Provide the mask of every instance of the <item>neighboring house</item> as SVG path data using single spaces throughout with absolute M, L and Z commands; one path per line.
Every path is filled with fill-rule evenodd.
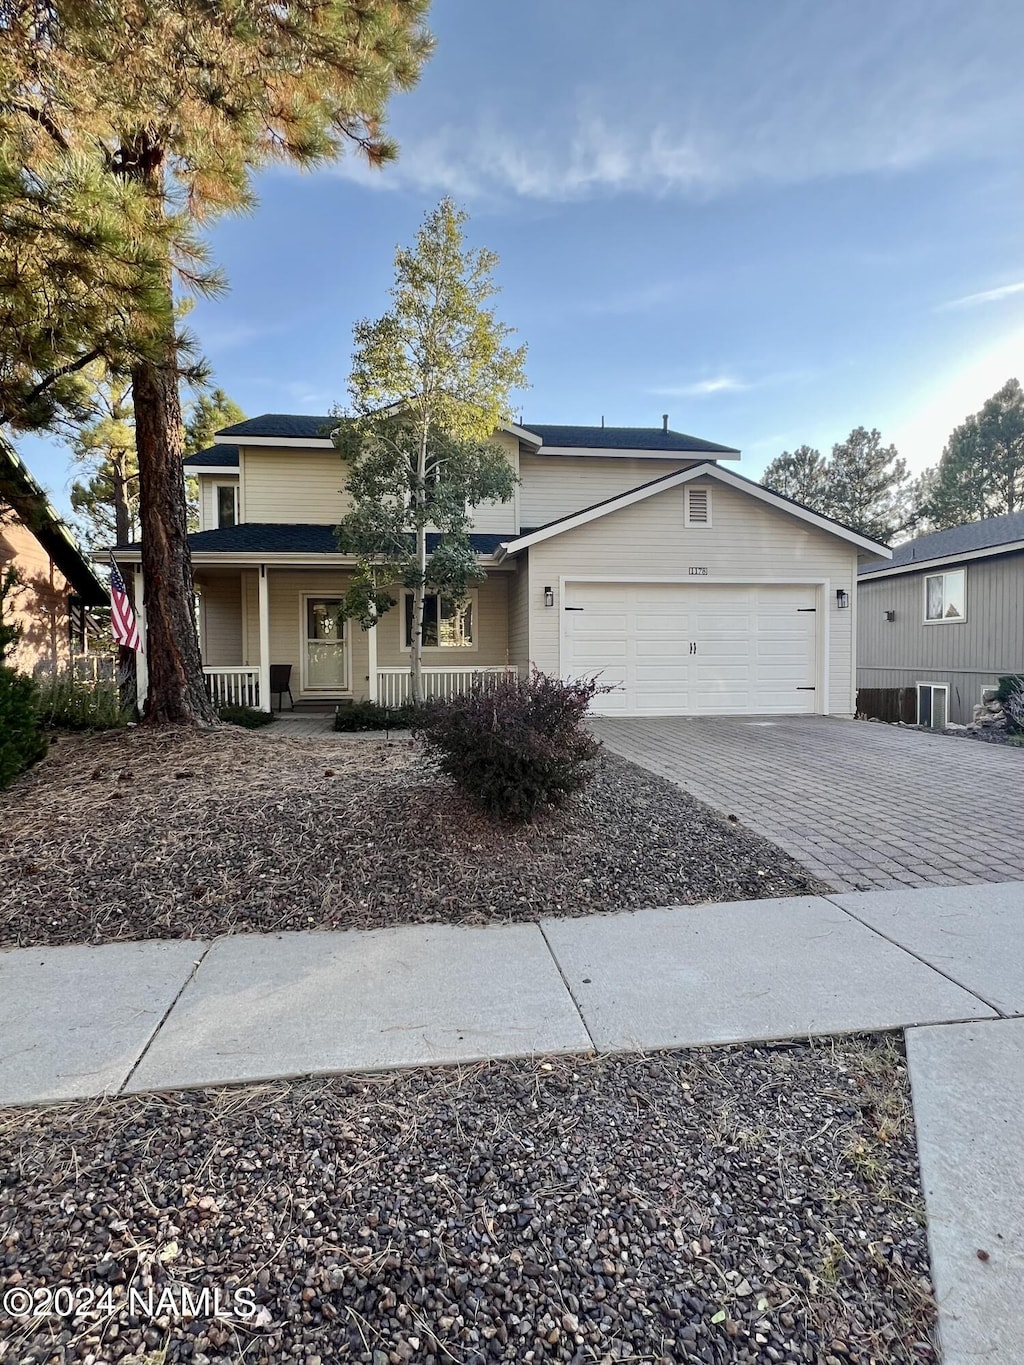
M 854 602 L 859 558 L 887 557 L 889 550 L 736 474 L 718 462 L 736 460 L 739 451 L 669 430 L 666 418 L 659 429 L 510 424 L 494 434 L 520 480 L 513 500 L 476 508 L 471 541 L 488 576 L 462 605 L 427 597 L 425 675 L 431 693 L 458 691 L 483 670 L 541 671 L 566 676 L 598 674 L 617 689 L 596 699 L 595 711 L 620 715 L 825 713 L 850 716 L 854 708 Z M 201 530 L 189 537 L 200 606 L 201 652 L 216 700 L 241 699 L 269 708 L 269 666 L 290 664 L 292 693 L 300 703 L 373 698 L 392 704 L 408 695 L 411 613 L 408 594 L 368 633 L 351 621 L 337 627 L 336 610 L 353 565 L 338 549 L 334 528 L 346 510 L 345 466 L 330 442 L 328 418 L 271 414 L 242 422 L 217 433 L 223 443 L 185 460 L 185 472 L 199 479 Z M 118 559 L 128 569 L 140 559 L 138 546 L 119 548 Z
M 858 685 L 863 688 L 917 688 L 917 723 L 939 727 L 948 722 L 968 724 L 984 689 L 993 687 L 1000 676 L 1024 672 L 1024 513 L 1014 513 L 919 537 L 895 548 L 890 564 L 864 566 L 861 571 L 858 623 Z
M 22 635 L 5 661 L 24 672 L 65 667 L 87 648 L 88 636 L 97 629 L 90 610 L 107 604 L 107 593 L 69 531 L 13 448 L 0 436 L 0 576 L 13 566 L 21 581 L 4 603 L 4 619 L 21 627 Z

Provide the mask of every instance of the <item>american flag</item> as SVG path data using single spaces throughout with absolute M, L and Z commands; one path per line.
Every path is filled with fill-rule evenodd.
M 112 561 L 110 586 L 111 606 L 111 628 L 115 641 L 137 652 L 142 651 L 142 643 L 137 623 L 123 578 L 116 564 Z

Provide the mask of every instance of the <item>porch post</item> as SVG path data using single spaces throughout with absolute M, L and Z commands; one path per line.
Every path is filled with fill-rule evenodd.
M 270 639 L 269 588 L 266 564 L 260 564 L 258 587 L 259 641 L 259 709 L 266 712 L 271 711 L 270 674 Z
M 377 627 L 376 620 L 367 632 L 368 652 L 368 699 L 374 702 L 378 700 L 379 693 L 377 655 Z
M 137 624 L 143 648 L 135 653 L 136 695 L 139 718 L 143 717 L 145 704 L 148 694 L 148 659 L 146 651 L 148 647 L 146 615 L 144 601 L 144 583 L 141 565 L 134 568 L 133 577 L 134 605 Z

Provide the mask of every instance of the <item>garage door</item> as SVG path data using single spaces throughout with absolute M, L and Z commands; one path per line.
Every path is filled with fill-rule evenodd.
M 599 675 L 616 690 L 595 699 L 594 712 L 609 715 L 762 714 L 804 714 L 816 711 L 817 593 L 813 586 L 712 585 L 568 583 L 564 594 L 562 647 L 563 673 L 573 677 Z

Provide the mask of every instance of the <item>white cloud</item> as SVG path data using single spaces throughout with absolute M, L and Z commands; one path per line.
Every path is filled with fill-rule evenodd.
M 656 396 L 669 397 L 697 397 L 729 392 L 736 392 L 748 389 L 753 386 L 727 374 L 722 374 L 682 385 L 652 388 L 649 392 Z
M 956 157 L 987 157 L 1011 143 L 1024 111 L 1024 94 L 1005 68 L 1006 39 L 989 13 L 962 14 L 954 0 L 903 0 L 901 5 L 780 2 L 742 24 L 727 45 L 711 26 L 684 55 L 689 77 L 680 80 L 679 52 L 671 43 L 648 53 L 643 64 L 631 64 L 613 25 L 572 54 L 574 79 L 537 89 L 515 83 L 510 91 L 472 69 L 465 70 L 459 119 L 451 119 L 449 103 L 433 109 L 414 95 L 393 122 L 402 153 L 396 165 L 374 174 L 352 157 L 339 165 L 340 174 L 383 189 L 409 188 L 471 200 L 515 197 L 544 202 L 576 201 L 617 194 L 704 199 L 750 183 L 795 184 L 837 176 L 894 172 Z M 607 80 L 608 62 L 616 62 L 616 80 Z M 653 19 L 640 40 L 657 32 Z M 957 39 L 949 41 L 955 16 Z
M 996 288 L 971 294 L 950 301 L 941 305 L 938 311 L 942 311 L 980 305 L 992 302 L 998 302 L 1013 296 L 1024 294 L 1024 281 L 1019 281 Z

